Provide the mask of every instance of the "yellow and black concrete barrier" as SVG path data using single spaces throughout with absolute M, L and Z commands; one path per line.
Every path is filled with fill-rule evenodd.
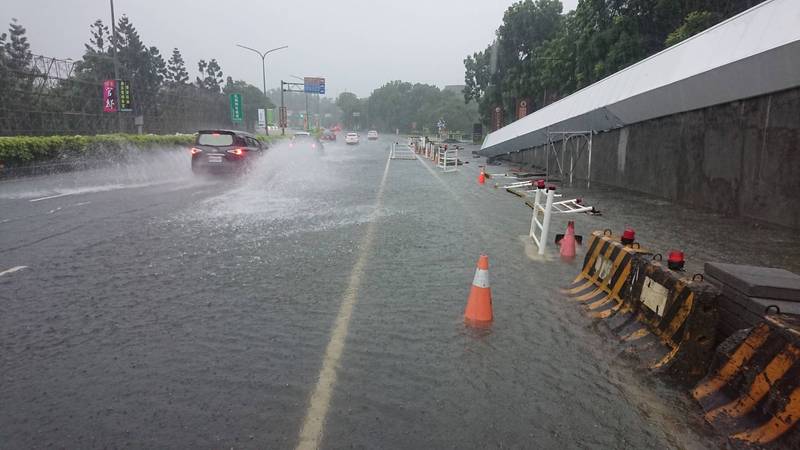
M 706 420 L 728 435 L 733 446 L 744 448 L 756 447 L 769 448 L 800 448 L 800 341 L 800 317 L 785 315 L 766 316 L 763 321 L 754 327 L 734 333 L 719 346 L 707 376 L 697 384 L 691 393 L 704 409 Z
M 612 235 L 594 231 L 585 257 L 582 271 L 569 287 L 564 290 L 565 294 L 585 305 L 590 314 L 594 317 L 602 319 L 607 319 L 622 309 L 624 302 L 621 294 L 630 287 L 630 277 L 633 265 L 633 258 L 636 253 L 633 248 L 624 246 L 614 240 Z
M 581 273 L 563 293 L 583 305 L 590 316 L 604 322 L 614 334 L 618 336 L 625 352 L 633 355 L 649 369 L 669 375 L 685 383 L 693 383 L 703 376 L 714 349 L 714 341 L 717 317 L 715 303 L 719 293 L 716 288 L 697 277 L 690 280 L 668 269 L 653 259 L 649 252 L 635 243 L 626 245 L 610 232 L 593 232 Z
M 701 275 L 689 277 L 662 264 L 653 254 L 626 239 L 619 239 L 607 231 L 592 234 L 581 272 L 571 285 L 562 292 L 584 306 L 587 314 L 604 324 L 619 340 L 622 355 L 631 356 L 649 370 L 694 387 L 691 392 L 703 408 L 706 420 L 728 436 L 733 448 L 800 448 L 800 316 L 783 314 L 766 312 L 762 320 L 753 327 L 739 330 L 720 343 L 718 304 L 724 297 L 718 286 L 705 281 Z
M 670 270 L 659 262 L 645 256 L 634 259 L 630 295 L 625 297 L 630 314 L 622 320 L 617 318 L 609 324 L 629 351 L 633 352 L 653 370 L 665 374 L 684 383 L 692 383 L 704 375 L 714 351 L 716 330 L 718 317 L 716 304 L 719 294 L 718 289 L 702 280 L 702 276 L 686 277 L 681 273 Z

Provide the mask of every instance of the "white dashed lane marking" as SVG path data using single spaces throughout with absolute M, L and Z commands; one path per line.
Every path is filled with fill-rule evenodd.
M 11 268 L 4 271 L 0 272 L 0 277 L 9 274 L 28 268 L 28 266 L 18 266 Z

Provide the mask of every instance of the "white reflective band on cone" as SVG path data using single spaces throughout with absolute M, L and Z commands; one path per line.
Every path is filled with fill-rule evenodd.
M 473 282 L 473 286 L 484 288 L 490 288 L 489 279 L 489 274 L 488 270 L 476 269 L 475 276 Z

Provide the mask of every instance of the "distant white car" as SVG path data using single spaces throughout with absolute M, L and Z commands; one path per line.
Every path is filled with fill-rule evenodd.
M 354 145 L 359 144 L 359 136 L 358 134 L 354 132 L 349 132 L 351 133 L 347 133 L 345 139 L 345 143 L 349 145 Z
M 377 140 L 378 138 L 378 132 L 375 130 L 369 130 L 367 136 L 369 141 L 370 140 Z

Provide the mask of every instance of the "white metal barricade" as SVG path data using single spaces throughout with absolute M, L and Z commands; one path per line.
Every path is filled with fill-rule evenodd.
M 438 161 L 437 166 L 444 172 L 452 172 L 458 170 L 458 151 L 457 147 L 449 148 L 440 147 L 438 150 Z
M 502 188 L 507 189 L 510 188 L 519 188 L 523 187 L 532 186 L 533 182 L 532 180 L 528 180 L 530 181 L 516 182 L 505 185 L 499 187 Z
M 406 145 L 397 143 L 392 143 L 390 151 L 390 159 L 406 159 L 411 160 L 416 159 L 416 155 L 414 149 L 410 145 Z
M 545 252 L 552 214 L 562 214 L 587 212 L 592 210 L 592 206 L 585 206 L 580 204 L 578 199 L 573 199 L 556 202 L 553 201 L 555 197 L 561 197 L 556 194 L 554 189 L 536 189 L 534 199 L 534 204 L 530 230 L 529 234 L 537 245 L 539 255 L 543 255 Z M 540 212 L 542 216 L 541 222 L 539 218 Z M 539 234 L 537 237 L 537 230 Z

